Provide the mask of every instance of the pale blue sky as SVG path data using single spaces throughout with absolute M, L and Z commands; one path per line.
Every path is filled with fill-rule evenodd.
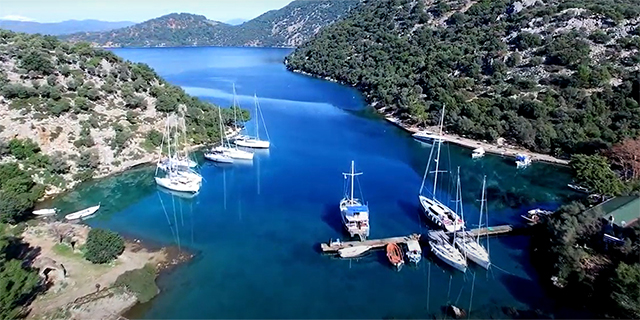
M 130 21 L 139 22 L 174 12 L 184 12 L 203 15 L 212 20 L 225 21 L 238 18 L 251 19 L 267 11 L 284 7 L 293 0 L 0 0 L 0 19 L 8 17 L 22 17 L 41 22 L 55 22 L 69 20 L 95 19 L 110 21 Z

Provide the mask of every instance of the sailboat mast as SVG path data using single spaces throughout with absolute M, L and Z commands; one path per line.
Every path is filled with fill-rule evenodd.
M 225 144 L 225 140 L 224 128 L 222 124 L 221 109 L 221 107 L 218 107 L 219 119 L 219 124 L 221 139 L 221 144 L 224 148 Z
M 353 203 L 354 197 L 354 179 L 355 175 L 354 168 L 354 161 L 352 161 L 351 168 L 351 193 L 350 197 L 351 203 Z
M 438 138 L 438 146 L 437 153 L 435 161 L 436 163 L 434 180 L 433 191 L 433 199 L 436 199 L 437 184 L 439 167 L 440 154 L 442 141 L 441 137 L 442 135 L 445 106 L 443 105 L 442 113 L 440 123 L 440 132 Z
M 456 213 L 460 213 L 460 214 L 463 220 L 464 219 L 464 215 L 461 203 L 462 199 L 461 195 L 460 176 L 460 167 L 458 167 L 457 172 L 456 193 L 456 207 L 455 209 Z M 454 219 L 454 230 L 457 230 L 457 222 L 458 218 Z M 457 232 L 454 232 L 453 242 L 455 243 Z M 464 232 L 463 235 L 464 237 Z
M 485 200 L 486 202 L 485 196 L 486 180 L 486 176 L 484 176 L 483 179 L 482 192 L 481 201 L 481 205 L 479 219 L 479 223 L 478 228 L 481 228 L 482 220 L 482 216 L 483 212 L 485 209 Z M 476 241 L 479 243 L 479 239 L 480 235 L 478 234 Z
M 260 140 L 259 137 L 259 122 L 257 118 L 258 118 L 258 103 L 257 96 L 254 92 L 254 102 L 255 108 L 256 126 L 256 140 Z
M 232 107 L 234 112 L 234 126 L 236 131 L 238 131 L 237 120 L 236 109 L 237 103 L 236 96 L 235 83 L 233 83 L 233 103 Z

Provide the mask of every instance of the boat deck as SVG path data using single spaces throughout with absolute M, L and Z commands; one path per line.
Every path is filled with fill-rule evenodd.
M 369 246 L 373 249 L 385 248 L 388 243 L 405 243 L 411 240 L 420 240 L 421 235 L 417 234 L 413 234 L 408 236 L 393 237 L 380 239 L 374 239 L 362 241 L 348 241 L 336 243 L 321 243 L 321 249 L 323 253 L 336 253 L 339 249 L 361 246 Z M 502 225 L 498 226 L 488 227 L 473 229 L 465 232 L 469 236 L 477 236 L 506 234 L 514 231 L 514 227 L 511 225 Z M 433 230 L 428 232 L 428 237 L 434 240 L 452 234 L 451 232 L 447 234 L 441 230 Z

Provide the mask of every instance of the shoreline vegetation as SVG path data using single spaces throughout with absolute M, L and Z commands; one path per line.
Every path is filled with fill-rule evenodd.
M 193 254 L 171 247 L 154 248 L 137 239 L 126 239 L 122 254 L 109 263 L 97 264 L 92 263 L 85 258 L 87 249 L 85 245 L 91 228 L 85 225 L 58 222 L 30 221 L 22 233 L 16 235 L 28 247 L 25 260 L 34 268 L 38 268 L 43 287 L 23 312 L 27 313 L 27 319 L 51 320 L 56 319 L 116 319 L 140 302 L 146 302 L 159 293 L 155 280 L 158 275 L 192 259 Z
M 485 141 L 476 140 L 460 136 L 455 134 L 443 132 L 443 140 L 457 145 L 464 148 L 472 150 L 481 147 L 488 153 L 491 153 L 496 155 L 515 158 L 517 154 L 525 154 L 530 156 L 532 161 L 540 161 L 557 165 L 568 166 L 570 161 L 562 159 L 546 154 L 535 152 L 521 147 L 504 144 L 502 145 L 492 144 Z M 433 127 L 428 127 L 409 124 L 394 116 L 392 111 L 388 107 L 378 108 L 376 103 L 367 104 L 374 109 L 379 114 L 383 116 L 385 120 L 406 131 L 412 134 L 424 130 L 429 130 L 433 132 L 437 132 L 439 128 Z M 357 87 L 345 82 L 340 81 L 329 77 L 324 77 L 310 73 L 297 69 L 290 69 L 291 72 L 298 73 L 306 76 L 338 83 L 358 89 Z

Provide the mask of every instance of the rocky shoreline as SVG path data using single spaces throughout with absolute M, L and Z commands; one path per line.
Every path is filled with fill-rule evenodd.
M 474 149 L 481 147 L 488 153 L 515 158 L 519 154 L 525 154 L 531 157 L 531 161 L 540 161 L 552 164 L 565 166 L 569 165 L 569 160 L 557 158 L 547 154 L 537 153 L 517 146 L 513 146 L 505 144 L 500 145 L 471 139 L 457 135 L 444 132 L 443 137 L 444 140 L 465 148 Z M 437 128 L 424 128 L 417 126 L 408 124 L 399 119 L 394 117 L 392 113 L 383 108 L 376 108 L 377 103 L 373 101 L 370 105 L 388 121 L 400 128 L 410 133 L 414 133 L 425 130 L 437 131 Z M 344 85 L 353 87 L 352 85 L 329 77 L 322 77 L 300 70 L 294 69 L 290 69 L 285 59 L 285 66 L 292 72 L 337 83 Z

